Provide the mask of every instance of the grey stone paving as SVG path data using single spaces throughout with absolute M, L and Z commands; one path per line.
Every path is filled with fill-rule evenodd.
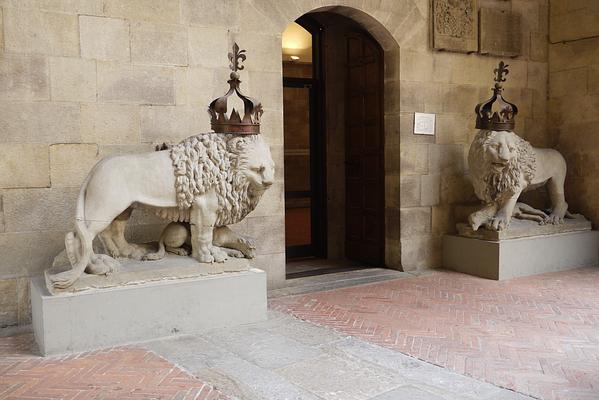
M 222 392 L 234 398 L 246 400 L 363 400 L 368 399 L 379 400 L 524 400 L 532 398 L 460 375 L 394 351 L 370 344 L 359 339 L 342 335 L 327 328 L 319 327 L 286 314 L 269 311 L 267 321 L 231 328 L 214 330 L 201 335 L 186 336 L 143 343 L 143 345 L 201 379 L 214 385 Z
M 428 273 L 434 273 L 434 271 L 423 271 L 403 272 L 389 269 L 379 268 L 367 268 L 359 270 L 349 271 L 291 279 L 285 281 L 285 287 L 268 291 L 268 296 L 271 298 L 300 294 L 317 291 L 329 290 L 352 286 L 377 282 L 394 279 L 416 276 Z

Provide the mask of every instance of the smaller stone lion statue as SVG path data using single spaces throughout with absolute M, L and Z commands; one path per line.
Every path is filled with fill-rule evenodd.
M 482 209 L 469 215 L 469 222 L 473 230 L 477 230 L 481 226 L 491 230 L 500 231 L 508 228 L 513 217 L 532 220 L 543 224 L 547 223 L 556 224 L 563 223 L 565 217 L 570 216 L 564 194 L 564 183 L 566 175 L 566 161 L 558 151 L 551 149 L 533 148 L 531 144 L 511 131 L 502 131 L 480 130 L 470 147 L 468 158 L 472 182 L 477 197 L 486 204 Z M 549 214 L 517 201 L 522 193 L 545 185 L 547 186 L 551 204 L 551 210 Z
M 188 243 L 193 257 L 201 263 L 224 262 L 228 256 L 253 258 L 255 246 L 252 240 L 236 234 L 227 226 L 241 221 L 257 206 L 262 194 L 274 183 L 274 164 L 269 148 L 260 135 L 240 135 L 224 133 L 208 133 L 192 136 L 171 147 L 165 146 L 154 152 L 107 157 L 95 165 L 81 186 L 76 209 L 75 231 L 67 233 L 65 240 L 65 251 L 72 269 L 48 277 L 54 288 L 66 288 L 72 285 L 84 271 L 93 274 L 107 274 L 119 265 L 115 258 L 129 258 L 154 260 L 164 257 L 165 251 L 181 254 L 188 254 L 183 244 Z M 160 239 L 158 251 L 151 254 L 146 247 L 130 243 L 125 238 L 125 228 L 134 208 L 146 208 L 165 219 L 177 223 L 167 226 Z M 92 242 L 98 235 L 109 254 L 95 254 Z

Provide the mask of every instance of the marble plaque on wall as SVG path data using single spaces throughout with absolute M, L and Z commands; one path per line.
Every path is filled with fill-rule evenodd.
M 520 55 L 521 51 L 521 25 L 520 16 L 512 12 L 495 9 L 480 8 L 480 53 L 501 56 L 514 57 Z
M 439 50 L 443 50 L 468 53 L 478 51 L 478 23 L 477 0 L 433 0 L 432 5 L 432 25 L 433 48 Z

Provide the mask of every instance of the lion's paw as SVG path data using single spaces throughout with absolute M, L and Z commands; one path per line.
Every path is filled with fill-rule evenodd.
M 49 276 L 49 280 L 53 287 L 57 289 L 65 289 L 73 285 L 74 282 L 80 277 L 81 273 L 77 271 L 71 269 L 54 275 Z
M 180 256 L 188 256 L 189 254 L 189 253 L 185 248 L 181 247 L 176 248 L 172 247 L 167 247 L 167 252 Z
M 118 261 L 107 255 L 99 254 L 92 258 L 92 261 L 88 265 L 85 270 L 86 273 L 97 275 L 107 275 L 117 270 L 120 265 Z
M 227 260 L 228 256 L 226 252 L 219 248 L 215 246 L 213 246 L 210 250 L 215 262 L 221 263 Z
M 551 224 L 556 225 L 563 224 L 564 222 L 564 216 L 559 214 L 556 214 L 552 213 L 544 220 L 544 224 Z
M 494 217 L 486 224 L 486 228 L 490 230 L 499 231 L 505 230 L 509 227 L 510 223 L 510 218 L 504 215 L 499 215 L 499 214 Z

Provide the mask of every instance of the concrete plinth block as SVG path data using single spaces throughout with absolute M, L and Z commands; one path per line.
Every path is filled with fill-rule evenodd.
M 443 267 L 463 273 L 490 279 L 500 280 L 583 267 L 599 266 L 599 231 L 585 231 L 509 239 L 494 241 L 451 235 L 445 235 L 443 239 Z
M 266 273 L 261 270 L 252 268 L 246 271 L 234 272 L 184 279 L 157 281 L 141 284 L 71 293 L 53 296 L 48 292 L 43 278 L 34 278 L 31 282 L 31 296 L 34 334 L 42 355 L 84 351 L 106 347 L 182 334 L 194 334 L 217 328 L 221 328 L 266 320 L 267 299 L 266 294 Z

